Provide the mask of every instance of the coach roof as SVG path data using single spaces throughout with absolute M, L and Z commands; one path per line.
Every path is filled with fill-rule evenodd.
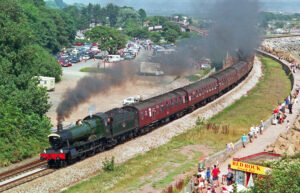
M 192 84 L 188 85 L 182 88 L 188 92 L 191 92 L 197 89 L 199 89 L 209 85 L 213 83 L 217 83 L 217 80 L 213 78 L 210 78 L 210 77 L 196 82 Z

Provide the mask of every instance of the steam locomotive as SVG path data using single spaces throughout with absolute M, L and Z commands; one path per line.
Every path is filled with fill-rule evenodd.
M 60 124 L 56 133 L 48 135 L 51 147 L 45 150 L 40 156 L 40 160 L 48 160 L 49 167 L 63 167 L 86 157 L 113 147 L 118 144 L 123 143 L 137 136 L 144 134 L 161 125 L 178 118 L 211 101 L 220 96 L 232 88 L 245 78 L 252 68 L 253 64 L 253 59 L 250 61 L 240 61 L 232 66 L 213 75 L 207 78 L 191 84 L 143 101 L 120 108 L 115 108 L 109 111 L 102 113 L 97 113 L 91 116 L 84 118 L 83 121 L 78 121 L 76 125 L 63 130 Z

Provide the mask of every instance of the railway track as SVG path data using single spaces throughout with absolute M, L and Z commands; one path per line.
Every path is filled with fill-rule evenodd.
M 42 161 L 38 160 L 36 161 L 35 161 L 25 165 L 6 172 L 1 173 L 0 176 L 0 192 L 2 192 L 8 190 L 12 188 L 28 182 L 40 177 L 51 173 L 55 171 L 56 170 L 50 169 L 47 166 L 47 161 Z

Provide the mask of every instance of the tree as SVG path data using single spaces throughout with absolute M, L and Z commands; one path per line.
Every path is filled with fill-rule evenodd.
M 124 7 L 120 9 L 118 19 L 118 24 L 119 24 L 124 27 L 126 27 L 127 21 L 127 20 L 134 21 L 138 26 L 139 20 L 138 22 L 139 18 L 139 14 L 132 8 L 126 7 L 124 9 Z
M 95 4 L 97 5 L 94 5 L 93 9 L 92 13 L 93 11 L 93 18 L 96 24 L 97 23 L 98 23 L 102 20 L 101 15 L 101 6 L 99 4 Z
M 139 8 L 138 13 L 140 17 L 142 25 L 144 21 L 145 22 L 147 15 L 145 10 L 144 9 L 140 9 Z
M 149 25 L 151 26 L 158 25 L 164 25 L 167 21 L 168 23 L 168 19 L 166 17 L 162 16 L 152 16 L 154 17 L 150 17 L 150 21 Z
M 128 35 L 132 37 L 135 37 L 136 32 L 140 29 L 141 29 L 141 26 L 137 23 L 136 19 L 127 19 L 125 25 L 125 27 L 124 32 Z
M 50 9 L 46 8 L 41 0 L 1 0 L 0 3 L 0 90 L 0 163 L 1 166 L 26 158 L 39 152 L 47 145 L 47 135 L 50 131 L 50 122 L 44 114 L 49 110 L 50 106 L 48 102 L 49 97 L 45 88 L 38 87 L 38 81 L 34 76 L 41 75 L 55 76 L 59 81 L 61 74 L 61 67 L 49 52 L 39 45 L 46 42 L 39 39 L 38 35 L 51 39 L 58 34 L 47 33 L 46 26 L 50 28 L 55 28 L 55 24 L 51 25 L 51 22 L 45 17 Z M 36 16 L 40 13 L 45 13 L 39 18 Z M 28 9 L 33 10 L 29 15 Z
M 151 32 L 149 36 L 152 41 L 156 43 L 158 43 L 161 39 L 161 34 L 158 32 Z
M 276 22 L 275 25 L 277 28 L 283 28 L 284 26 L 284 22 Z
M 120 8 L 117 6 L 111 3 L 107 5 L 106 8 L 106 13 L 109 18 L 110 26 L 115 26 L 117 22 L 117 19 L 119 14 Z
M 175 24 L 176 23 L 166 22 L 163 26 L 163 31 L 165 32 L 171 29 L 175 31 L 179 34 L 181 33 L 181 29 L 180 29 L 179 25 Z
M 273 162 L 272 161 L 270 166 L 267 166 L 272 168 L 272 173 L 263 177 L 264 178 L 255 179 L 255 186 L 251 188 L 250 192 L 252 193 L 263 192 L 278 192 L 282 193 L 293 192 L 300 192 L 300 164 L 298 160 L 292 161 L 289 159 L 287 160 L 282 160 Z
M 178 37 L 179 35 L 176 31 L 172 29 L 168 29 L 165 33 L 165 37 L 166 41 L 170 43 L 174 43 Z
M 116 54 L 118 50 L 125 47 L 126 41 L 124 35 L 123 36 L 120 32 L 113 28 L 106 26 L 97 26 L 92 29 L 86 32 L 86 37 L 90 38 L 92 41 L 101 43 L 100 44 L 99 47 L 99 49 L 108 51 L 111 54 Z
M 193 23 L 193 22 L 192 18 L 188 18 L 189 25 L 192 25 Z
M 149 38 L 149 33 L 147 28 L 142 28 L 135 30 L 133 33 L 133 37 L 140 38 L 145 38 L 143 39 Z

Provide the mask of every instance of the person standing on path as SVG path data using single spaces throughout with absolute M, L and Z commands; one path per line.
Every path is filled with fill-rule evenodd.
M 245 148 L 245 145 L 247 140 L 247 136 L 244 134 L 243 133 L 242 140 L 243 148 Z
M 98 71 L 100 68 L 100 61 L 98 61 L 97 66 Z
M 262 119 L 261 121 L 260 128 L 260 134 L 263 134 L 264 127 L 264 123 Z
M 288 105 L 289 113 L 290 114 L 292 114 L 292 105 L 291 101 Z
M 211 177 L 211 171 L 209 166 L 206 171 L 206 178 L 208 185 L 210 184 L 211 180 L 210 181 Z
M 215 184 L 216 183 L 217 184 L 216 187 L 219 187 L 219 179 L 218 174 L 219 176 L 220 170 L 216 167 L 218 166 L 214 165 L 214 169 L 212 171 L 213 183 Z

